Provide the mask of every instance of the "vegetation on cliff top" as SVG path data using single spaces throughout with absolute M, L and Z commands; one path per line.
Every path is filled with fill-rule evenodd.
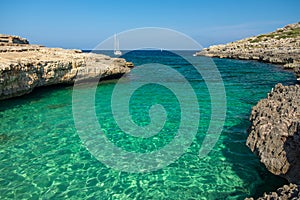
M 278 29 L 274 32 L 269 33 L 267 34 L 263 34 L 258 36 L 254 38 L 249 39 L 250 44 L 251 43 L 254 43 L 264 41 L 266 41 L 271 38 L 278 39 L 278 40 L 280 39 L 291 38 L 295 38 L 300 36 L 300 22 L 297 23 L 292 25 L 287 25 L 286 27 Z

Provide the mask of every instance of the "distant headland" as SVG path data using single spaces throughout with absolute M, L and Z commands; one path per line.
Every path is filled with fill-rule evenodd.
M 300 68 L 300 22 L 294 24 L 290 24 L 273 32 L 247 38 L 226 44 L 216 45 L 205 48 L 201 51 L 196 53 L 197 56 L 204 56 L 224 58 L 242 59 L 249 60 L 254 60 L 276 64 L 282 65 L 286 68 L 293 68 L 295 71 L 298 78 L 300 77 L 299 66 Z

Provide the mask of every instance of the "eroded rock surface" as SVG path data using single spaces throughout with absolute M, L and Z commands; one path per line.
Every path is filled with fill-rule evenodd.
M 266 166 L 268 170 L 274 174 L 279 175 L 285 178 L 290 182 L 300 184 L 300 85 L 284 86 L 281 84 L 277 84 L 273 91 L 269 93 L 267 98 L 259 101 L 257 105 L 253 107 L 250 119 L 252 124 L 249 130 L 249 135 L 247 141 L 247 145 L 252 151 L 258 155 L 262 163 Z

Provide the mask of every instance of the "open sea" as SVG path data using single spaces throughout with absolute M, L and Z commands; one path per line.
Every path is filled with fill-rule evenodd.
M 96 159 L 85 146 L 76 130 L 72 109 L 72 98 L 73 86 L 65 85 L 37 88 L 30 94 L 17 98 L 6 100 L 0 102 L 0 199 L 160 199 L 242 199 L 246 197 L 261 195 L 265 192 L 272 191 L 285 184 L 285 180 L 268 172 L 264 166 L 254 154 L 246 147 L 247 129 L 250 125 L 249 118 L 252 108 L 260 99 L 265 98 L 275 84 L 280 82 L 285 85 L 294 84 L 297 80 L 292 72 L 284 70 L 279 66 L 251 61 L 213 58 L 223 80 L 226 93 L 227 106 L 225 123 L 222 132 L 215 145 L 208 155 L 200 158 L 198 154 L 208 129 L 211 115 L 211 102 L 206 82 L 193 66 L 181 57 L 168 51 L 148 51 L 130 51 L 122 56 L 128 61 L 145 68 L 153 63 L 160 63 L 168 66 L 180 73 L 193 89 L 198 101 L 200 116 L 198 129 L 191 143 L 179 158 L 168 165 L 154 171 L 146 172 L 132 173 L 111 168 Z M 161 149 L 173 140 L 179 127 L 182 109 L 178 100 L 171 90 L 159 84 L 146 84 L 135 90 L 130 99 L 129 111 L 133 122 L 139 126 L 145 126 L 151 122 L 149 111 L 151 105 L 158 104 L 164 107 L 167 117 L 163 127 L 158 134 L 147 138 L 141 138 L 129 136 L 118 127 L 111 108 L 112 93 L 118 80 L 105 80 L 97 86 L 95 97 L 95 112 L 104 134 L 111 143 L 127 151 L 143 154 Z M 192 51 L 181 52 L 193 62 L 203 64 L 203 70 L 211 70 L 204 65 L 210 58 L 192 56 Z M 138 76 L 133 70 L 119 84 L 127 85 L 134 84 Z M 144 74 L 144 76 L 154 76 L 159 79 L 164 80 L 158 69 L 151 74 Z M 189 120 L 194 121 L 192 116 Z

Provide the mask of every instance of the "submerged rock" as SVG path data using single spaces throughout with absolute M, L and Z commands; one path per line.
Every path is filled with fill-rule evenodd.
M 247 141 L 247 145 L 253 152 L 259 156 L 260 160 L 267 168 L 271 172 L 276 175 L 279 175 L 285 178 L 290 182 L 300 184 L 300 85 L 284 86 L 282 84 L 278 84 L 271 93 L 269 93 L 267 98 L 259 101 L 257 105 L 253 107 L 250 119 L 252 123 L 251 127 L 249 129 L 249 135 Z
M 268 194 L 265 193 L 262 197 L 257 198 L 257 200 L 294 200 L 299 200 L 300 198 L 300 187 L 299 185 L 291 184 L 289 185 L 285 185 L 277 190 L 276 192 L 272 192 Z M 253 200 L 253 198 L 247 198 L 244 200 Z
M 30 92 L 37 87 L 65 83 L 70 84 L 77 80 L 83 81 L 87 79 L 95 79 L 111 77 L 116 77 L 123 74 L 128 73 L 133 66 L 121 58 L 113 58 L 104 55 L 91 53 L 82 53 L 81 50 L 69 50 L 58 48 L 48 48 L 37 45 L 29 45 L 27 40 L 19 37 L 0 35 L 0 100 L 22 95 Z
M 0 143 L 4 143 L 8 141 L 9 139 L 9 137 L 5 134 L 0 134 Z

